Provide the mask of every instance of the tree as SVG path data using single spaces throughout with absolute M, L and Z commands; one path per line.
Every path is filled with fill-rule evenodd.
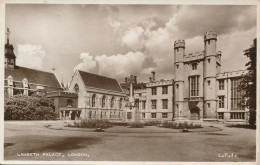
M 249 109 L 249 115 L 250 113 L 249 119 L 249 123 L 250 125 L 254 125 L 256 121 L 256 84 L 257 76 L 256 72 L 257 54 L 256 46 L 257 44 L 257 39 L 254 39 L 253 41 L 253 45 L 251 45 L 249 49 L 244 50 L 244 55 L 248 57 L 249 58 L 249 62 L 244 66 L 247 66 L 248 73 L 245 75 L 243 77 L 241 84 L 241 89 L 245 91 L 244 96 L 246 99 L 247 97 L 246 104 L 246 105 Z
M 55 111 L 54 113 L 54 108 L 53 101 L 48 99 L 43 96 L 39 96 L 35 95 L 31 96 L 23 96 L 17 95 L 10 98 L 11 99 L 6 99 L 4 105 L 4 119 L 7 120 L 53 120 L 57 117 Z

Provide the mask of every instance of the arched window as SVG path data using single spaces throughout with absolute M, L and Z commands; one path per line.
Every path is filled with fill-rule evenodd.
M 72 107 L 73 101 L 71 99 L 67 99 L 67 107 Z
M 79 86 L 76 84 L 75 83 L 74 90 L 77 94 L 79 91 Z
M 96 100 L 96 96 L 95 93 L 92 97 L 92 107 L 95 107 Z
M 119 103 L 119 109 L 122 109 L 122 98 L 120 98 Z
M 114 97 L 111 98 L 111 103 L 110 108 L 114 108 Z
M 102 108 L 105 108 L 105 103 L 106 97 L 104 95 L 102 98 Z

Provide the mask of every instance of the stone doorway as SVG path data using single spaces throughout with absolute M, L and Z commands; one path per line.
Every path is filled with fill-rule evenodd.
M 200 118 L 200 111 L 199 107 L 196 106 L 191 109 L 190 110 L 190 120 L 199 120 Z

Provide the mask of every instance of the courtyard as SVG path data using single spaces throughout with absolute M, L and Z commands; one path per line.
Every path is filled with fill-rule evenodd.
M 143 128 L 130 128 L 127 126 L 116 126 L 106 129 L 102 132 L 94 132 L 95 129 L 79 128 L 74 128 L 64 127 L 64 121 L 5 121 L 4 144 L 5 142 L 4 155 L 4 160 L 23 160 L 74 161 L 214 161 L 220 161 L 239 162 L 237 161 L 254 162 L 256 159 L 256 130 L 242 127 L 231 127 L 224 124 L 202 122 L 203 129 L 193 130 L 184 133 L 179 130 L 154 126 L 146 126 Z

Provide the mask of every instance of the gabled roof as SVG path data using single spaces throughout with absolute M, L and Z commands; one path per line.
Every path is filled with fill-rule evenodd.
M 119 84 L 116 79 L 106 77 L 98 75 L 91 73 L 86 72 L 79 70 L 78 71 L 79 73 L 85 85 L 85 86 L 90 87 L 98 88 L 107 90 L 119 92 L 123 92 Z
M 44 85 L 51 86 L 59 88 L 61 88 L 61 87 L 56 77 L 53 73 L 37 70 L 23 67 L 17 66 L 16 65 L 15 69 L 6 69 L 5 67 L 5 78 L 6 80 L 8 76 L 11 75 L 14 81 L 22 81 L 25 77 L 28 81 L 28 83 L 31 83 Z

